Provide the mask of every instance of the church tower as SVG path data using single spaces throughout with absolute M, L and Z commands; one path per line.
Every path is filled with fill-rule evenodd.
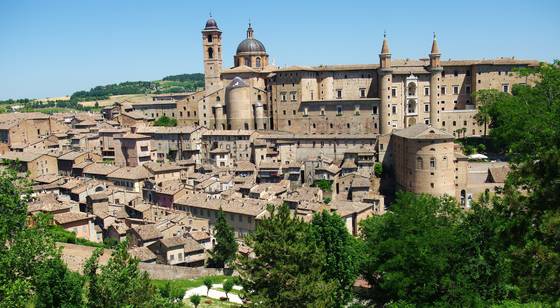
M 379 94 L 380 98 L 379 109 L 379 124 L 380 134 L 386 134 L 392 132 L 391 117 L 390 96 L 392 81 L 391 54 L 386 36 L 386 35 L 385 33 L 381 52 L 379 55 L 380 62 L 379 77 Z
M 432 48 L 429 56 L 430 60 L 430 70 L 431 74 L 430 85 L 430 123 L 432 126 L 440 128 L 441 127 L 440 120 L 440 110 L 439 106 L 440 90 L 440 83 L 443 69 L 440 60 L 441 54 L 437 43 L 436 34 L 434 33 Z
M 206 23 L 205 27 L 202 31 L 202 41 L 204 57 L 205 91 L 209 93 L 222 87 L 220 77 L 222 69 L 222 54 L 221 31 L 218 27 L 217 23 L 211 16 Z

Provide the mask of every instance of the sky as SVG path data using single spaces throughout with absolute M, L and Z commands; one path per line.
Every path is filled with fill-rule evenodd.
M 108 0 L 0 0 L 0 99 L 56 97 L 110 83 L 141 80 L 158 80 L 167 75 L 202 72 L 201 31 L 211 12 L 222 32 L 224 67 L 232 67 L 236 45 L 245 38 L 249 19 L 253 25 L 255 37 L 263 42 L 271 58 L 278 66 L 297 65 L 344 64 L 377 63 L 384 31 L 386 31 L 393 58 L 424 58 L 429 52 L 434 31 L 436 32 L 443 59 L 475 59 L 505 57 L 551 61 L 560 57 L 560 1 L 483 0 L 455 1 L 379 1 L 375 0 L 353 1 L 312 1 L 296 0 L 270 1 Z

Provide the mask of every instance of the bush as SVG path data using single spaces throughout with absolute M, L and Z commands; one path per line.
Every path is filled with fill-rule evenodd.
M 177 120 L 173 118 L 170 118 L 166 116 L 163 116 L 154 121 L 153 125 L 156 126 L 170 127 L 174 127 L 177 126 Z
M 325 197 L 324 196 L 323 201 L 325 204 L 328 204 L 333 200 L 329 197 Z
M 332 190 L 331 185 L 332 187 L 332 181 L 323 179 L 319 180 L 317 180 L 313 182 L 312 187 L 318 187 L 324 192 L 331 192 Z
M 383 167 L 381 163 L 376 163 L 374 167 L 374 171 L 375 175 L 379 178 L 383 175 Z
M 486 145 L 481 143 L 479 145 L 478 143 L 477 149 L 479 153 L 485 152 L 486 150 Z

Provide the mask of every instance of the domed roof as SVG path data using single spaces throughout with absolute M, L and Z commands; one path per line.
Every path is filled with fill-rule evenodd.
M 230 89 L 237 88 L 248 87 L 247 83 L 241 78 L 238 76 L 236 76 L 229 84 L 226 88 Z
M 218 28 L 218 26 L 216 20 L 212 18 L 209 18 L 206 23 L 204 30 L 217 30 Z
M 259 40 L 252 38 L 247 38 L 240 43 L 237 48 L 237 53 L 260 52 L 266 52 L 266 50 L 263 44 Z

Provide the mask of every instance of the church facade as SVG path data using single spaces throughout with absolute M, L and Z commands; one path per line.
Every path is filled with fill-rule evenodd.
M 516 68 L 538 65 L 537 61 L 519 60 L 508 58 L 489 60 L 443 60 L 435 35 L 432 42 L 432 48 L 427 58 L 418 60 L 392 59 L 388 39 L 384 37 L 377 64 L 302 66 L 277 67 L 269 63 L 269 56 L 263 43 L 255 38 L 253 28 L 249 25 L 246 38 L 237 47 L 233 67 L 224 69 L 222 63 L 222 32 L 214 19 L 210 18 L 202 31 L 202 39 L 205 79 L 205 89 L 177 102 L 178 120 L 182 125 L 195 124 L 218 130 L 277 130 L 303 134 L 389 134 L 395 129 L 403 129 L 418 123 L 428 124 L 459 137 L 482 135 L 483 129 L 474 119 L 477 104 L 472 94 L 481 89 L 494 89 L 510 93 L 514 84 L 530 82 L 514 72 Z

